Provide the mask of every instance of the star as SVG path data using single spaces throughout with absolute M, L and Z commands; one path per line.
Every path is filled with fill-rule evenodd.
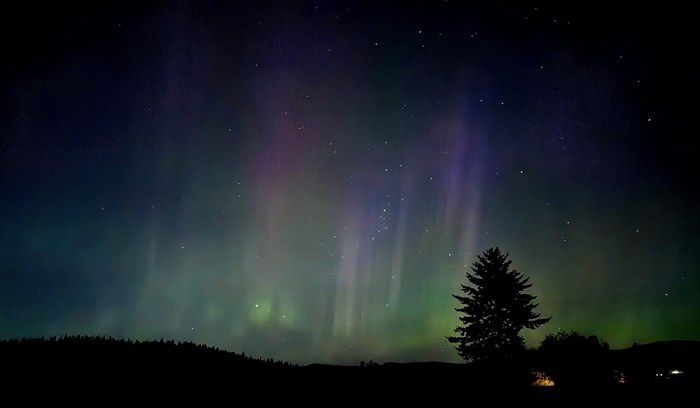
M 33 36 L 17 36 L 3 54 L 12 64 L 7 83 L 14 100 L 1 111 L 3 130 L 2 189 L 6 192 L 0 222 L 6 237 L 0 275 L 3 309 L 25 312 L 2 315 L 3 336 L 49 336 L 55 332 L 140 334 L 144 338 L 198 339 L 237 352 L 252 347 L 257 355 L 304 364 L 324 360 L 332 364 L 370 358 L 459 362 L 461 357 L 443 339 L 456 328 L 454 294 L 481 253 L 493 246 L 511 254 L 513 265 L 529 278 L 541 312 L 558 324 L 520 333 L 529 349 L 558 327 L 596 335 L 618 350 L 634 342 L 700 337 L 689 312 L 700 307 L 693 242 L 698 225 L 693 173 L 695 122 L 693 57 L 673 50 L 694 50 L 693 13 L 675 13 L 672 30 L 657 29 L 665 7 L 635 9 L 640 19 L 614 19 L 629 12 L 623 5 L 609 4 L 602 19 L 571 5 L 520 10 L 450 1 L 425 7 L 404 1 L 399 10 L 363 3 L 350 9 L 317 2 L 283 10 L 240 3 L 234 7 L 169 5 L 166 13 L 144 13 L 126 3 L 106 26 L 75 25 L 65 9 L 52 12 L 52 25 L 21 19 Z M 631 331 L 628 319 L 651 308 L 645 324 Z M 103 13 L 84 9 L 84 21 L 104 21 Z

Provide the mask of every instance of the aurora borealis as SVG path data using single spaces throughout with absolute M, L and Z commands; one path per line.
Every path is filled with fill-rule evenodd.
M 2 70 L 0 338 L 88 333 L 138 339 L 174 338 L 300 363 L 378 361 L 459 360 L 446 338 L 458 321 L 452 296 L 477 254 L 494 245 L 509 253 L 514 267 L 531 279 L 541 313 L 553 320 L 534 332 L 523 332 L 530 347 L 558 328 L 598 335 L 615 348 L 664 339 L 700 339 L 700 240 L 693 138 L 698 135 L 698 85 L 689 18 L 679 11 L 597 9 L 593 7 L 481 6 L 444 2 L 171 2 L 146 5 L 64 6 L 44 10 L 20 9 L 2 35 L 9 62 Z M 672 17 L 677 24 L 659 31 L 657 27 Z

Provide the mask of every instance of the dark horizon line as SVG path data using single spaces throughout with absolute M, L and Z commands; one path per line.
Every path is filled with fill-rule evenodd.
M 302 363 L 264 357 L 247 354 L 245 350 L 236 351 L 203 343 L 198 343 L 188 340 L 176 340 L 172 338 L 167 339 L 163 337 L 159 339 L 139 340 L 126 337 L 117 337 L 105 335 L 91 335 L 66 334 L 59 336 L 23 337 L 0 338 L 0 347 L 11 344 L 18 345 L 25 343 L 45 344 L 50 343 L 58 344 L 62 342 L 79 341 L 86 342 L 119 344 L 128 345 L 156 345 L 165 344 L 171 346 L 179 346 L 192 347 L 192 350 L 205 351 L 211 353 L 224 353 L 230 356 L 246 358 L 252 360 L 269 361 L 276 364 L 289 364 L 302 367 L 311 366 L 323 366 L 356 367 L 363 363 L 381 365 L 390 364 L 437 364 L 460 365 L 470 363 L 462 361 L 458 362 L 439 360 L 421 360 L 403 361 L 375 359 L 359 359 L 355 364 L 346 362 L 338 362 L 332 363 L 315 361 Z M 638 349 L 665 344 L 691 344 L 696 343 L 700 348 L 700 340 L 682 339 L 673 339 L 671 340 L 659 340 L 647 343 L 636 343 L 624 348 L 610 348 L 609 351 L 613 352 Z M 526 349 L 526 352 L 534 352 L 538 349 L 531 347 Z

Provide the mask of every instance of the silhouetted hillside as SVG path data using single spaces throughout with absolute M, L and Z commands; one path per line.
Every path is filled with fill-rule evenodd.
M 188 342 L 176 342 L 172 340 L 148 341 L 138 341 L 92 336 L 64 336 L 47 338 L 28 338 L 0 340 L 0 357 L 5 367 L 12 365 L 40 364 L 45 365 L 93 366 L 151 366 L 190 365 L 195 364 L 215 366 L 224 366 L 229 369 L 291 368 L 296 367 L 288 363 L 270 359 L 254 358 L 220 349 Z
M 495 365 L 484 362 L 472 364 L 456 364 L 436 362 L 414 363 L 368 363 L 352 366 L 314 364 L 299 366 L 269 359 L 265 360 L 189 342 L 124 340 L 107 337 L 67 336 L 61 338 L 0 340 L 0 372 L 21 384 L 88 384 L 108 389 L 126 384 L 130 387 L 147 387 L 153 392 L 182 388 L 187 390 L 202 389 L 257 386 L 261 381 L 279 391 L 265 397 L 284 398 L 283 389 L 307 393 L 310 386 L 332 393 L 349 393 L 360 400 L 365 396 L 391 397 L 391 401 L 412 401 L 416 398 L 435 398 L 440 395 L 448 396 L 457 389 L 483 396 L 491 390 L 509 390 L 491 395 L 492 400 L 517 399 L 534 402 L 584 400 L 603 393 L 609 401 L 628 402 L 632 399 L 643 403 L 648 396 L 679 396 L 679 391 L 691 390 L 698 381 L 700 342 L 684 341 L 651 343 L 622 350 L 606 351 L 601 362 L 615 378 L 623 381 L 611 383 L 583 381 L 571 387 L 535 387 L 530 385 L 535 375 L 528 367 L 538 371 L 538 354 L 532 351 L 526 359 L 511 365 L 505 364 Z M 311 401 L 317 401 L 318 396 L 307 397 Z
M 689 341 L 677 340 L 675 341 L 664 341 L 641 345 L 637 345 L 621 350 L 615 350 L 611 352 L 611 365 L 624 373 L 630 383 L 636 383 L 647 384 L 651 382 L 675 382 L 700 383 L 700 341 Z

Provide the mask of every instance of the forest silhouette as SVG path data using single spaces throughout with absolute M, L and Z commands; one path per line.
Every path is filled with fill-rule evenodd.
M 93 384 L 109 388 L 128 379 L 133 384 L 151 384 L 159 389 L 180 386 L 198 389 L 229 384 L 254 385 L 261 381 L 270 386 L 290 387 L 323 384 L 323 388 L 337 393 L 352 390 L 354 396 L 388 395 L 387 381 L 399 387 L 393 397 L 408 401 L 414 398 L 435 398 L 437 392 L 460 390 L 478 395 L 488 394 L 487 390 L 499 389 L 511 392 L 490 396 L 496 399 L 529 398 L 535 402 L 604 394 L 621 402 L 637 398 L 640 403 L 649 396 L 681 395 L 693 390 L 699 379 L 697 373 L 700 366 L 700 341 L 675 341 L 638 345 L 622 350 L 610 350 L 593 337 L 568 332 L 550 336 L 538 349 L 526 350 L 517 360 L 493 362 L 484 361 L 462 364 L 434 362 L 394 363 L 361 362 L 346 366 L 319 364 L 299 365 L 236 353 L 193 343 L 168 340 L 138 342 L 108 337 L 71 336 L 31 339 L 0 340 L 0 358 L 3 374 L 12 376 L 14 382 L 62 384 L 67 383 Z
M 537 349 L 526 349 L 519 332 L 525 328 L 534 328 L 549 321 L 536 313 L 535 296 L 524 292 L 531 286 L 526 277 L 510 267 L 511 263 L 498 248 L 492 248 L 479 256 L 461 289 L 465 295 L 452 295 L 462 306 L 455 309 L 460 315 L 460 324 L 447 340 L 455 344 L 457 353 L 465 359 L 466 364 L 430 362 L 422 363 L 383 363 L 359 361 L 357 365 L 343 366 L 320 364 L 298 365 L 261 357 L 255 357 L 198 344 L 171 340 L 143 341 L 96 336 L 73 336 L 9 339 L 0 340 L 0 362 L 5 373 L 36 378 L 38 374 L 58 370 L 66 375 L 57 379 L 79 378 L 92 380 L 116 373 L 129 373 L 132 379 L 149 382 L 167 380 L 176 374 L 181 382 L 193 384 L 232 378 L 248 383 L 262 378 L 266 381 L 322 381 L 329 387 L 342 388 L 344 383 L 332 382 L 332 378 L 351 378 L 364 386 L 363 392 L 369 392 L 388 378 L 418 387 L 410 392 L 427 395 L 432 391 L 420 387 L 430 383 L 483 391 L 495 387 L 522 391 L 535 398 L 569 395 L 595 390 L 616 393 L 624 398 L 659 391 L 663 393 L 691 390 L 692 386 L 699 383 L 700 341 L 672 341 L 633 346 L 622 350 L 612 350 L 601 338 L 572 331 L 558 331 L 545 337 Z

